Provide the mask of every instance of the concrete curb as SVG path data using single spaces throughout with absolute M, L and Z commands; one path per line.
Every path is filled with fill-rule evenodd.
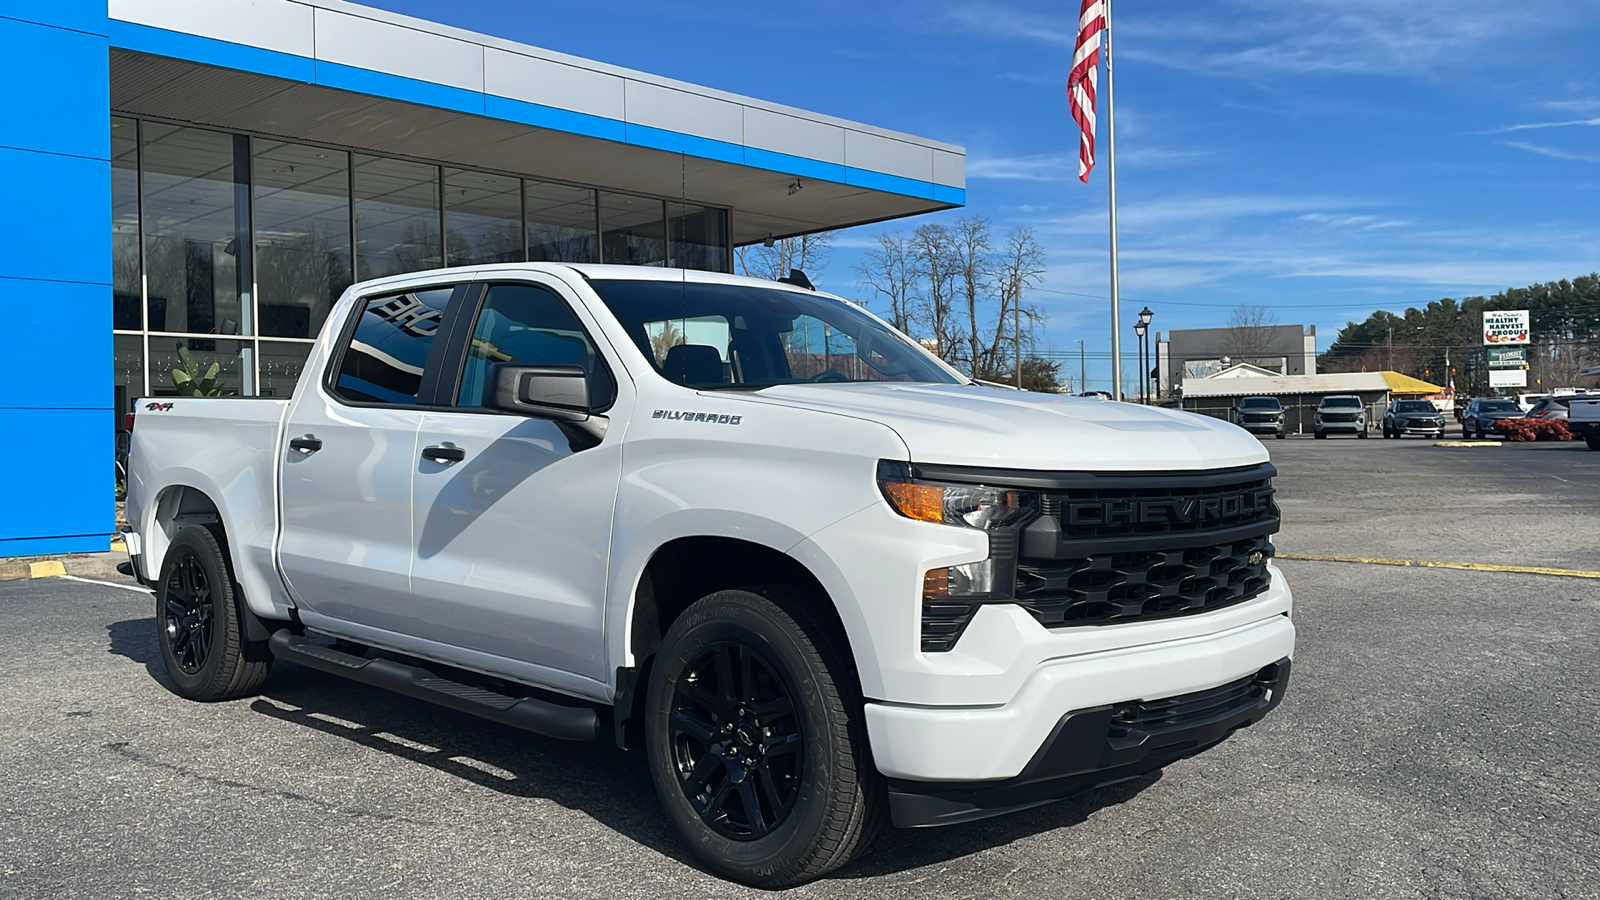
M 1443 440 L 1445 441 L 1435 441 L 1434 446 L 1439 447 L 1497 447 L 1502 445 L 1502 441 L 1478 440 Z
M 0 562 L 0 580 L 11 580 L 52 577 L 67 575 L 92 578 L 123 577 L 116 570 L 116 565 L 126 560 L 126 555 L 118 543 L 118 549 L 102 553 L 54 557 L 28 558 Z

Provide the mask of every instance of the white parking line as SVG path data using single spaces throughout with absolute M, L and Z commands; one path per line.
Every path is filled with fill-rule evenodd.
M 102 585 L 136 592 L 147 595 L 151 595 L 152 591 L 141 586 L 133 586 L 125 584 L 69 575 L 54 576 L 56 577 L 86 583 Z

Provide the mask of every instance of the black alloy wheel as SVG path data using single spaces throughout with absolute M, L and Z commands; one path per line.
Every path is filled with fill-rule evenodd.
M 690 662 L 674 687 L 669 730 L 672 756 L 683 793 L 707 827 L 730 840 L 751 841 L 768 835 L 787 819 L 798 795 L 805 750 L 804 736 L 791 693 L 772 663 L 758 649 L 738 641 L 724 641 L 705 649 Z
M 155 590 L 155 619 L 158 645 L 165 670 L 177 694 L 189 699 L 211 702 L 256 694 L 268 674 L 273 660 L 266 639 L 252 640 L 245 634 L 240 611 L 242 604 L 220 530 L 205 526 L 188 526 L 177 533 L 165 552 Z
M 182 548 L 175 565 L 170 567 L 163 586 L 165 618 L 162 626 L 171 645 L 172 656 L 182 672 L 191 676 L 199 673 L 209 656 L 214 622 L 214 599 L 209 579 L 197 555 L 189 548 Z
M 645 707 L 645 737 L 651 775 L 664 810 L 684 844 L 717 873 L 749 885 L 775 890 L 808 882 L 844 865 L 875 836 L 887 813 L 885 790 L 868 749 L 861 692 L 842 626 L 826 617 L 828 597 L 790 586 L 755 586 L 715 592 L 691 604 L 669 626 L 649 667 Z

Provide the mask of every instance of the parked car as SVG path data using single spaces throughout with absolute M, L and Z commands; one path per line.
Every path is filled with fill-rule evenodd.
M 1271 433 L 1278 439 L 1285 439 L 1285 412 L 1279 401 L 1275 397 L 1265 396 L 1242 397 L 1231 411 L 1230 416 L 1232 423 L 1255 434 Z
M 1571 432 L 1584 440 L 1591 451 L 1600 451 L 1600 396 L 1573 397 L 1569 406 L 1568 428 Z
M 1494 398 L 1477 398 L 1472 401 L 1463 415 L 1462 421 L 1464 436 L 1469 439 L 1486 437 L 1498 431 L 1497 424 L 1500 420 L 1523 417 L 1524 412 L 1514 400 Z
M 1314 436 L 1319 439 L 1325 438 L 1331 433 L 1349 433 L 1363 439 L 1368 438 L 1369 430 L 1365 407 L 1358 395 L 1331 395 L 1323 398 L 1314 412 Z
M 1443 436 L 1445 421 L 1443 415 L 1433 403 L 1423 400 L 1398 400 L 1392 402 L 1386 410 L 1381 425 L 1383 438 L 1398 438 L 1410 434 L 1439 438 Z
M 1569 407 L 1572 400 L 1581 395 L 1567 395 L 1546 397 L 1535 402 L 1526 414 L 1526 418 L 1552 419 L 1566 420 L 1569 416 Z
M 1270 558 L 1280 518 L 1265 448 L 1227 423 L 1174 410 L 982 387 L 851 302 L 798 286 L 674 268 L 523 263 L 417 273 L 356 284 L 333 307 L 291 399 L 175 398 L 141 402 L 132 444 L 126 566 L 155 591 L 153 633 L 166 682 L 182 697 L 212 702 L 256 694 L 275 657 L 548 736 L 642 748 L 665 822 L 717 873 L 769 889 L 804 883 L 848 863 L 886 819 L 903 828 L 957 823 L 1022 809 L 1136 777 L 1207 749 L 1270 713 L 1284 697 L 1295 641 L 1291 591 Z M 827 358 L 796 338 L 829 329 Z

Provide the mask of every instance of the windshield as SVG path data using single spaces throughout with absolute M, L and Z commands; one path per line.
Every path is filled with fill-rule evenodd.
M 1520 411 L 1520 408 L 1514 402 L 1507 400 L 1489 400 L 1483 401 L 1480 405 L 1480 410 L 1487 412 L 1514 411 Z
M 1400 413 L 1422 413 L 1427 414 L 1436 412 L 1435 408 L 1432 404 L 1425 401 L 1400 401 L 1395 404 L 1395 412 Z
M 1240 404 L 1240 408 L 1245 409 L 1260 409 L 1275 410 L 1281 408 L 1278 402 L 1275 398 L 1267 397 L 1246 397 L 1241 400 Z
M 847 303 L 819 295 L 747 285 L 596 279 L 593 288 L 657 371 L 673 382 L 690 387 L 712 389 L 757 389 L 783 384 L 859 382 L 910 382 L 956 384 L 962 381 L 892 329 Z
M 1328 397 L 1323 399 L 1322 406 L 1330 408 L 1360 408 L 1362 404 L 1358 397 L 1340 396 L 1342 397 Z

